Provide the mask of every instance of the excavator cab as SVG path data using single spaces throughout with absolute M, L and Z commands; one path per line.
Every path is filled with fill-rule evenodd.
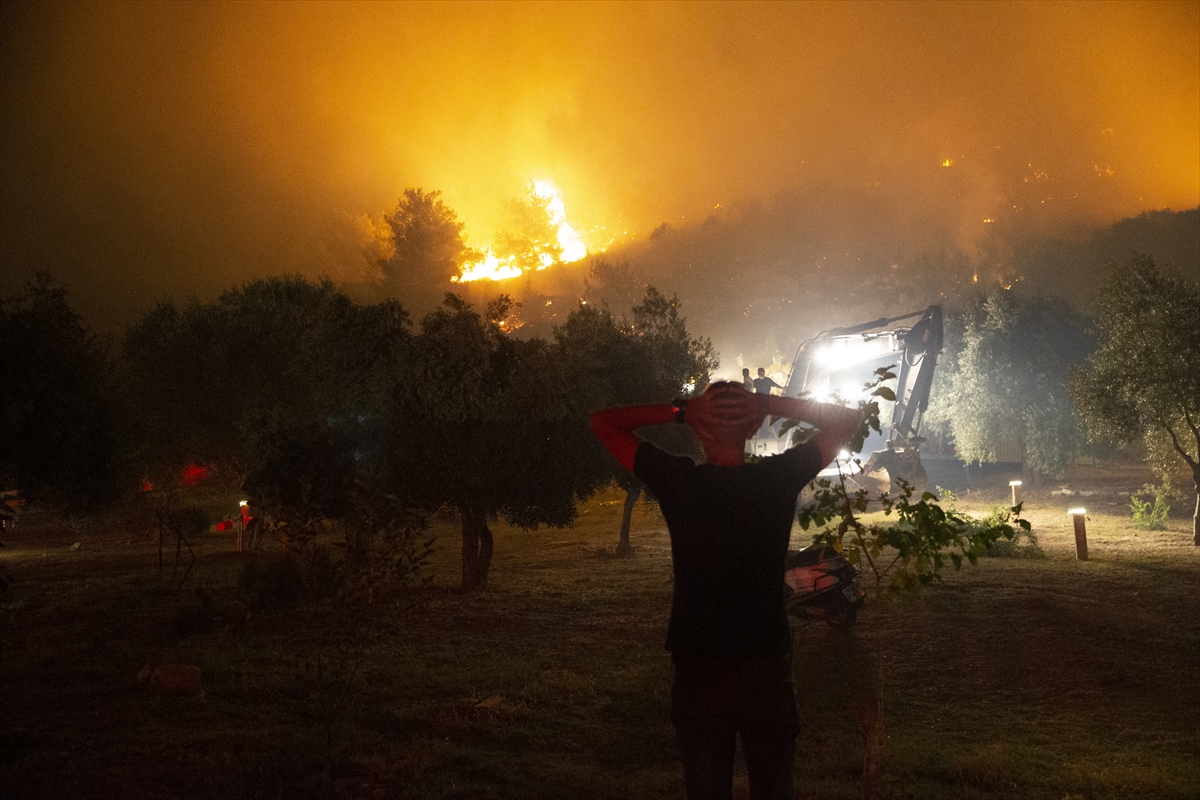
M 864 397 L 863 387 L 878 367 L 893 366 L 897 377 L 893 388 L 897 399 L 890 410 L 881 407 L 885 441 L 874 438 L 874 447 L 854 481 L 863 486 L 872 483 L 882 491 L 899 492 L 902 481 L 910 484 L 918 494 L 927 488 L 926 472 L 920 460 L 920 448 L 926 439 L 920 435 L 922 418 L 928 403 L 936 363 L 943 346 L 943 307 L 934 304 L 923 311 L 826 331 L 801 344 L 792 363 L 784 392 L 786 396 L 809 396 L 824 402 L 838 402 L 851 407 Z M 747 446 L 750 453 L 769 455 L 784 451 L 793 443 L 794 429 L 785 430 L 782 419 L 763 427 Z M 827 472 L 831 473 L 857 471 L 848 458 Z M 896 325 L 910 319 L 917 319 L 911 326 Z

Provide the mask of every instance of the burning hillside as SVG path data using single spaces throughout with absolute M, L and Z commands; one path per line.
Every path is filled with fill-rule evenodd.
M 541 271 L 553 265 L 578 261 L 588 255 L 588 248 L 577 231 L 567 221 L 565 206 L 556 187 L 548 181 L 530 180 L 524 200 L 510 203 L 508 225 L 485 250 L 482 258 L 463 266 L 460 275 L 451 279 L 458 284 L 481 280 L 499 281 L 514 278 L 531 271 Z

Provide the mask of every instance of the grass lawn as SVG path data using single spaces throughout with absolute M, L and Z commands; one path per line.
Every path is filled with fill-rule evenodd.
M 671 589 L 669 545 L 658 511 L 640 506 L 635 514 L 632 558 L 614 558 L 621 502 L 614 493 L 587 503 L 576 528 L 527 532 L 495 525 L 497 548 L 487 592 L 458 595 L 458 536 L 453 522 L 441 523 L 431 582 L 408 610 L 375 609 L 350 617 L 330 609 L 257 608 L 239 629 L 193 625 L 197 585 L 232 619 L 242 615 L 236 583 L 246 557 L 233 552 L 228 534 L 209 533 L 197 544 L 198 559 L 185 587 L 178 592 L 157 576 L 157 544 L 136 531 L 113 528 L 84 534 L 35 515 L 22 519 L 0 556 L 17 580 L 0 608 L 0 798 L 280 798 L 332 796 L 352 798 L 682 798 L 677 751 L 667 718 L 671 667 L 663 645 Z M 890 604 L 883 618 L 887 793 L 895 798 L 1200 798 L 1200 549 L 1191 545 L 1190 518 L 1172 517 L 1168 531 L 1136 531 L 1130 524 L 1127 500 L 1067 497 L 1027 492 L 1026 510 L 1046 557 L 984 559 L 914 598 Z M 805 727 L 798 746 L 797 797 L 857 798 L 862 764 L 859 709 L 875 681 L 874 597 L 849 634 L 806 622 L 795 629 L 796 674 Z M 147 662 L 200 665 L 205 691 L 194 697 L 158 696 L 137 685 L 137 674 Z M 1090 561 L 1077 562 L 1068 506 L 1089 504 Z M 977 513 L 1006 498 L 1007 484 L 996 482 L 959 498 L 959 507 Z M 332 783 L 320 781 L 327 753 Z M 734 796 L 746 796 L 741 776 Z

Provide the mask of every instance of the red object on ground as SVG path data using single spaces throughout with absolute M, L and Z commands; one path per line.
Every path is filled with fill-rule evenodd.
M 154 668 L 148 680 L 148 687 L 151 692 L 174 695 L 192 695 L 199 694 L 202 690 L 202 675 L 200 667 L 191 665 L 161 664 Z

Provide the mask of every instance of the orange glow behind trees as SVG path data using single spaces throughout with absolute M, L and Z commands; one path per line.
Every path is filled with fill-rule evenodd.
M 990 238 L 1031 232 L 1051 235 L 1152 210 L 1200 206 L 1200 7 L 1195 3 L 994 3 L 714 4 L 499 3 L 495 4 L 30 4 L 13 13 L 0 60 L 3 134 L 0 138 L 0 235 L 5 258 L 0 290 L 18 288 L 33 270 L 50 268 L 85 297 L 92 317 L 144 306 L 161 296 L 211 292 L 256 277 L 290 272 L 350 281 L 378 269 L 363 244 L 378 237 L 359 220 L 387 208 L 405 186 L 441 190 L 473 248 L 490 242 L 500 270 L 507 199 L 522 193 L 530 176 L 552 178 L 569 208 L 569 225 L 595 250 L 600 229 L 642 237 L 666 221 L 678 229 L 703 222 L 713 209 L 788 193 L 828 197 L 829 228 L 860 228 L 850 212 L 886 219 L 899 247 L 976 247 Z

